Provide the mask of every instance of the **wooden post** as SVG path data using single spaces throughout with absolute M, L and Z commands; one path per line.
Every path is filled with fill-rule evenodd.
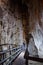
M 10 49 L 10 44 L 9 46 L 9 51 Z M 11 56 L 11 51 L 9 53 Z M 11 59 L 10 57 L 9 62 Z M 12 65 L 12 63 L 9 64 Z
M 28 58 L 29 54 L 28 49 L 27 47 L 24 55 L 25 61 L 25 65 L 28 65 Z
M 4 52 L 2 55 L 2 60 L 4 60 L 5 56 Z M 4 65 L 4 63 L 1 64 Z

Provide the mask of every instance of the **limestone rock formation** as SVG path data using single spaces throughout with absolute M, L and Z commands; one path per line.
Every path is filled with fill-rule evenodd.
M 34 38 L 30 38 L 28 47 L 29 55 L 32 56 L 38 57 L 38 50 L 33 39 Z
M 1 36 L 0 35 L 1 39 L 1 44 L 4 43 L 2 44 L 6 43 L 10 43 L 19 44 L 17 43 L 22 44 L 23 42 L 23 36 L 24 34 L 24 38 L 28 39 L 28 34 L 31 33 L 33 35 L 35 44 L 37 47 L 37 48 L 39 52 L 40 44 L 42 44 L 43 38 L 43 0 L 12 0 L 14 1 L 10 0 L 0 0 L 0 8 L 1 6 L 0 10 L 1 14 L 0 15 L 0 21 L 2 21 L 1 25 L 2 23 L 2 27 L 0 24 Z M 26 41 L 28 41 L 27 39 Z M 14 4 L 15 3 L 17 4 Z M 41 49 L 42 51 L 42 48 Z

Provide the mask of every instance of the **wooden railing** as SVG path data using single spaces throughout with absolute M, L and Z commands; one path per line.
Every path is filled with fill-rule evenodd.
M 25 61 L 25 65 L 28 65 L 28 61 L 30 60 L 43 63 L 43 58 L 41 58 L 38 56 L 34 57 L 36 56 L 30 56 L 28 51 L 27 48 L 24 55 L 24 59 L 27 61 Z M 31 52 L 31 51 L 30 50 L 30 52 Z
M 11 45 L 16 45 L 14 44 L 10 44 L 6 43 L 8 44 L 0 44 L 0 46 Z
M 43 63 L 43 58 L 33 57 L 29 57 L 31 56 L 27 57 L 31 60 Z
M 36 57 L 28 56 L 26 59 L 35 61 L 43 63 L 43 58 Z
M 6 65 L 12 65 L 12 63 L 19 55 L 22 52 L 22 46 L 19 46 L 15 48 L 9 49 L 8 50 L 2 50 L 2 51 L 0 51 L 0 56 L 2 56 L 2 59 L 0 60 L 0 65 L 4 65 L 4 62 Z M 5 56 L 5 54 L 9 52 L 10 53 L 8 57 L 4 57 Z M 2 45 L 0 45 L 0 46 L 9 45 L 9 46 L 13 44 L 2 44 Z M 7 64 L 6 61 L 7 61 Z M 13 52 L 12 52 L 13 51 Z M 12 52 L 12 53 L 11 52 Z M 7 60 L 8 60 L 8 61 Z

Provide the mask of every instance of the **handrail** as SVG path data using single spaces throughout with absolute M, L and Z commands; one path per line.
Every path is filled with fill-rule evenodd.
M 36 57 L 28 56 L 27 58 L 23 57 L 26 58 L 24 59 L 31 60 L 43 63 L 43 58 Z
M 0 51 L 0 55 L 4 53 L 5 53 L 15 50 L 19 49 L 21 47 L 17 47 L 15 48 L 6 50 Z
M 43 63 L 43 58 L 39 58 L 39 56 L 37 54 L 35 58 L 35 56 L 31 56 L 28 51 L 28 50 L 27 48 L 24 55 L 25 63 L 27 65 L 28 65 L 28 60 L 30 60 Z
M 0 46 L 9 45 L 16 45 L 14 44 L 10 44 L 6 43 L 8 44 L 0 44 Z
M 15 52 L 8 57 L 3 59 L 3 60 L 0 61 L 0 64 L 2 64 L 7 61 L 7 60 L 11 58 L 11 59 L 7 65 L 9 65 L 9 63 L 11 63 L 15 58 L 16 60 L 16 57 L 20 54 L 22 49 L 21 48 L 23 47 L 17 47 Z M 3 53 L 1 54 L 5 53 L 10 51 L 9 50 L 5 51 L 3 52 L 4 51 L 0 52 L 0 54 Z M 12 50 L 10 50 L 11 51 L 15 49 L 14 47 Z
M 13 58 L 12 60 L 11 58 L 11 61 L 5 65 L 8 65 L 16 59 L 22 51 L 22 50 L 17 53 L 19 54 L 16 54 Z
M 20 49 L 18 50 L 14 53 L 8 57 L 1 61 L 0 64 L 5 62 L 7 60 L 12 56 L 16 54 L 16 53 L 20 51 Z

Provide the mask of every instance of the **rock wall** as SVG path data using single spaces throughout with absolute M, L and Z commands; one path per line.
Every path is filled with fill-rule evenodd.
M 33 38 L 30 38 L 28 47 L 29 55 L 32 56 L 38 57 L 38 48 L 36 46 Z
M 28 33 L 31 33 L 33 36 L 34 37 L 34 42 L 35 42 L 35 44 L 37 47 L 38 48 L 38 52 L 39 52 L 43 54 L 43 51 L 42 48 L 40 46 L 43 46 L 43 1 L 42 0 L 30 0 L 31 1 L 23 0 L 23 3 L 22 3 L 24 5 L 24 8 L 20 8 L 23 9 L 23 13 L 25 8 L 25 5 L 26 5 L 26 7 L 28 7 L 26 11 L 26 14 L 25 13 L 23 14 L 25 16 L 26 15 L 26 18 L 25 21 L 23 21 L 24 27 L 23 27 L 25 31 L 24 32 L 26 32 L 26 34 L 24 34 L 24 38 L 25 36 L 28 36 Z M 7 0 L 3 0 L 4 1 L 4 3 L 2 2 L 2 0 L 0 0 L 0 6 L 1 6 L 1 8 L 0 11 L 1 13 L 0 13 L 0 21 L 1 21 L 1 25 L 0 26 L 1 29 L 0 29 L 1 33 L 0 33 L 1 41 L 0 42 L 1 42 L 1 45 L 2 43 L 4 44 L 4 43 L 14 43 L 14 44 L 22 44 L 23 43 L 23 29 L 22 29 L 22 20 L 19 19 L 15 19 L 14 16 L 12 13 L 8 11 L 8 8 L 7 9 L 5 4 L 7 4 Z M 11 8 L 12 11 L 12 8 L 14 8 L 16 13 L 17 13 L 17 17 L 21 14 L 18 14 L 17 10 L 18 11 L 18 8 L 15 8 L 13 7 L 13 5 L 12 5 L 12 8 Z M 27 15 L 29 13 L 29 17 Z M 28 10 L 28 13 L 27 13 L 27 10 Z M 24 2 L 26 3 L 24 4 Z M 28 21 L 26 19 L 28 19 Z M 13 2 L 12 3 L 13 4 Z M 6 3 L 4 4 L 4 3 Z M 19 3 L 19 4 L 21 4 Z M 28 22 L 26 23 L 26 22 Z M 28 24 L 28 23 L 30 23 Z M 26 28 L 26 30 L 25 29 Z M 30 31 L 28 32 L 28 31 Z M 10 0 L 9 0 L 10 1 Z M 11 0 L 12 1 L 12 0 Z M 10 6 L 10 5 L 9 5 Z M 17 7 L 17 6 L 16 6 Z M 21 10 L 20 10 L 21 11 Z M 13 11 L 14 12 L 14 11 Z M 24 18 L 25 18 L 25 17 Z M 26 34 L 27 34 L 27 35 Z M 41 50 L 41 51 L 40 51 Z M 40 54 L 39 54 L 40 55 Z
M 0 11 L 1 14 L 0 14 L 0 27 L 1 29 L 0 29 L 0 35 L 1 35 L 1 38 L 0 39 L 1 41 L 0 41 L 0 44 L 7 44 L 8 43 L 8 44 L 16 44 L 16 45 L 22 45 L 23 42 L 23 30 L 22 30 L 22 23 L 20 19 L 15 19 L 14 16 L 2 7 L 0 7 L 1 10 Z M 1 11 L 2 10 L 2 11 Z M 3 47 L 4 48 L 4 47 Z

